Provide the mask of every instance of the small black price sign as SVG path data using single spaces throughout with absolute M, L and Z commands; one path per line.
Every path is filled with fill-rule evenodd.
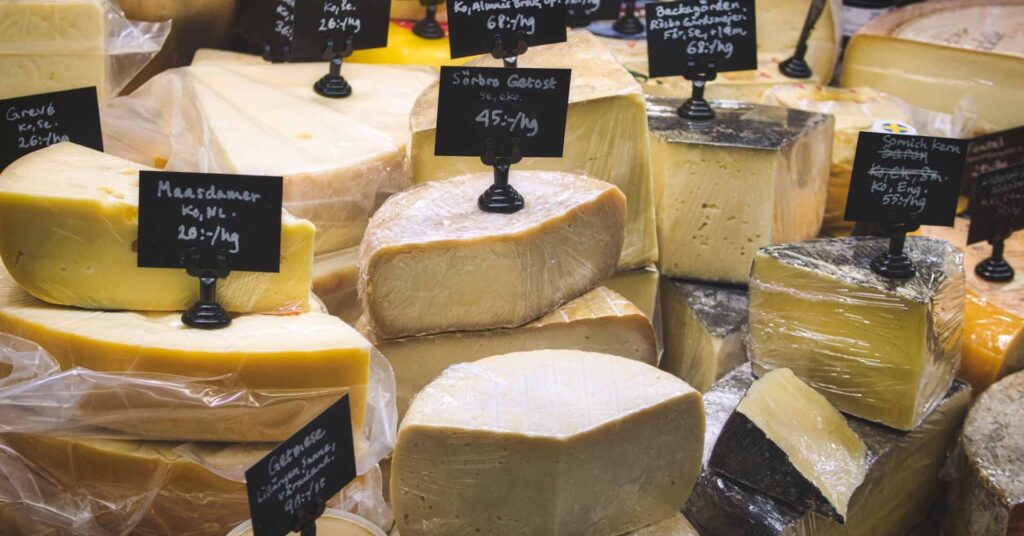
M 280 258 L 282 198 L 282 177 L 143 171 L 140 175 L 138 266 L 154 268 L 187 268 L 186 255 L 193 247 L 197 249 L 202 259 L 214 259 L 220 251 L 225 253 L 232 270 L 260 272 L 280 272 Z
M 349 397 L 345 395 L 338 401 L 245 472 L 249 506 L 255 536 L 283 536 L 293 531 L 298 532 L 304 527 L 299 524 L 314 522 L 312 518 L 328 500 L 339 492 L 356 477 Z
M 965 173 L 966 180 L 972 183 L 981 175 L 990 172 L 1024 162 L 1024 126 L 1012 129 L 993 133 L 975 138 L 970 142 Z
M 949 226 L 953 225 L 967 151 L 968 140 L 866 132 L 859 135 L 844 219 L 854 221 Z
M 441 72 L 436 135 L 435 154 L 441 156 L 482 156 L 487 139 L 492 140 L 498 148 L 507 148 L 513 139 L 519 139 L 519 149 L 523 156 L 544 157 L 562 157 L 571 73 L 570 69 L 515 69 L 472 67 L 442 67 Z
M 321 57 L 327 39 L 333 37 L 343 38 L 351 36 L 353 40 L 353 50 L 386 47 L 389 24 L 390 2 L 378 0 L 299 0 L 299 8 L 296 14 L 296 29 L 293 44 L 294 53 L 300 57 Z
M 565 0 L 512 0 L 492 1 L 470 0 L 448 0 L 447 5 L 448 23 L 451 57 L 456 58 L 491 53 L 495 48 L 497 35 L 505 48 L 511 49 L 521 36 L 528 46 L 535 46 L 563 42 L 567 39 Z
M 76 89 L 0 100 L 0 170 L 24 155 L 57 143 L 68 141 L 100 151 L 103 147 L 96 87 Z
M 715 60 L 715 72 L 724 72 L 757 69 L 757 51 L 754 0 L 681 0 L 672 2 L 649 2 L 645 4 L 646 13 L 649 72 L 651 77 L 680 76 L 687 74 L 686 58 L 701 57 Z
M 567 9 L 582 9 L 589 20 L 613 20 L 619 18 L 621 0 L 566 0 L 566 5 Z
M 988 240 L 1000 233 L 1008 234 L 1024 228 L 1024 164 L 1018 164 L 979 175 L 976 180 L 970 207 L 971 218 L 967 242 L 969 244 Z
M 251 0 L 246 2 L 239 20 L 239 34 L 242 35 L 250 51 L 267 55 L 267 59 L 290 60 L 295 56 L 291 52 L 285 56 L 284 49 L 290 48 L 295 34 L 296 14 L 299 8 L 299 3 L 304 3 L 310 0 Z

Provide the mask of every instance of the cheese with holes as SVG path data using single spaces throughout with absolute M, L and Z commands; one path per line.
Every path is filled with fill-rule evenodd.
M 345 77 L 353 87 L 353 94 L 344 100 L 319 97 L 311 87 L 328 70 L 325 63 L 259 64 L 208 62 L 159 74 L 130 96 L 115 99 L 103 111 L 105 143 L 109 152 L 142 163 L 160 162 L 169 171 L 194 171 L 284 176 L 283 202 L 288 211 L 317 225 L 316 249 L 319 254 L 357 245 L 373 211 L 385 197 L 408 186 L 407 152 L 409 114 L 414 101 L 422 89 L 437 79 L 437 72 L 427 68 L 354 64 L 345 63 Z
M 750 357 L 757 373 L 785 367 L 819 391 L 843 412 L 902 430 L 913 430 L 946 393 L 958 365 L 962 338 L 965 291 L 962 255 L 948 242 L 922 237 L 909 237 L 904 248 L 918 270 L 914 277 L 904 280 L 890 280 L 874 274 L 869 265 L 873 258 L 888 250 L 888 239 L 855 237 L 817 240 L 763 248 L 755 258 L 750 285 Z
M 548 350 L 501 355 L 451 367 L 417 396 L 401 424 L 392 464 L 391 493 L 398 527 L 403 536 L 427 534 L 570 534 L 617 535 L 672 517 L 688 496 L 699 469 L 704 423 L 701 395 L 677 378 L 638 361 L 596 353 L 561 350 Z
M 846 425 L 866 447 L 864 480 L 851 495 L 844 525 L 813 512 L 803 511 L 705 467 L 683 512 L 698 530 L 704 535 L 826 536 L 903 535 L 924 520 L 943 491 L 939 473 L 945 463 L 947 450 L 954 441 L 970 404 L 970 388 L 964 383 L 956 380 L 939 403 L 913 431 L 903 432 L 847 416 Z M 719 433 L 755 379 L 746 364 L 726 376 L 704 395 L 707 418 L 705 441 L 705 457 L 725 446 Z M 748 455 L 756 457 L 759 453 L 747 451 Z
M 950 535 L 1018 535 L 1024 528 L 1024 436 L 1020 433 L 1024 425 L 1024 373 L 1016 373 L 997 382 L 978 398 L 967 417 L 951 469 L 955 477 L 950 486 L 947 503 L 949 507 L 944 527 Z
M 353 325 L 357 322 L 362 314 L 362 308 L 358 298 L 358 269 L 359 247 L 352 247 L 347 249 L 320 255 L 314 258 L 312 277 L 312 285 L 313 293 L 323 302 L 329 313 L 340 318 L 347 323 Z
M 699 391 L 704 392 L 717 380 L 747 360 L 744 331 L 747 321 L 748 300 L 746 289 L 736 287 L 704 284 L 664 278 L 661 284 L 663 331 L 665 349 L 660 368 L 679 377 Z
M 109 392 L 92 392 L 79 404 L 82 411 L 93 412 L 98 426 L 106 423 L 149 438 L 215 441 L 281 441 L 347 391 L 351 398 L 354 429 L 362 427 L 369 373 L 371 344 L 352 328 L 328 314 L 312 313 L 293 315 L 245 315 L 235 317 L 230 327 L 211 331 L 186 328 L 177 313 L 104 312 L 52 305 L 35 299 L 19 287 L 0 267 L 0 331 L 33 341 L 50 353 L 64 369 L 79 367 L 100 372 L 134 372 L 182 376 L 197 379 L 194 390 L 205 384 L 257 390 L 250 395 L 268 405 L 268 398 L 277 397 L 281 403 L 245 413 L 245 418 L 216 420 L 217 408 L 203 410 L 176 407 L 175 399 L 128 394 L 112 388 Z M 222 409 L 230 414 L 231 406 Z
M 647 125 L 641 89 L 635 80 L 601 45 L 593 35 L 584 31 L 570 32 L 567 43 L 532 48 L 517 61 L 520 67 L 545 68 L 572 68 L 572 73 L 563 158 L 525 158 L 513 168 L 517 170 L 550 170 L 584 174 L 617 185 L 625 195 L 628 203 L 625 240 L 619 264 L 621 270 L 643 267 L 657 260 L 653 192 L 649 146 L 646 140 Z M 410 122 L 412 131 L 411 160 L 413 181 L 424 182 L 488 169 L 477 158 L 434 156 L 438 88 L 436 84 L 426 90 L 416 102 Z M 487 55 L 468 62 L 473 66 L 501 66 L 500 62 Z
M 426 183 L 391 197 L 372 218 L 361 246 L 359 292 L 368 325 L 380 339 L 453 331 L 516 327 L 537 318 L 594 287 L 613 274 L 622 245 L 627 200 L 614 185 L 581 176 L 557 172 L 513 171 L 509 181 L 525 199 L 525 208 L 511 215 L 480 211 L 476 200 L 493 182 L 493 175 L 482 173 Z
M 843 64 L 842 85 L 848 87 L 870 86 L 923 108 L 952 113 L 966 96 L 971 99 L 970 106 L 980 119 L 1000 129 L 1012 128 L 1024 123 L 1024 109 L 1020 108 L 1017 87 L 1024 76 L 1024 26 L 1019 22 L 1024 16 L 1024 3 L 1020 0 L 945 0 L 907 6 L 878 17 L 866 25 L 849 41 Z
M 581 350 L 625 357 L 653 365 L 657 365 L 657 349 L 654 327 L 641 310 L 620 295 L 604 287 L 599 287 L 534 321 L 518 328 L 468 332 L 456 332 L 400 339 L 377 341 L 371 332 L 365 333 L 391 364 L 396 376 L 399 417 L 403 416 L 415 395 L 451 365 L 475 361 L 485 357 L 515 352 L 545 349 Z
M 845 418 L 820 394 L 799 379 L 787 368 L 771 370 L 753 383 L 723 427 L 708 463 L 710 469 L 805 511 L 810 511 L 840 523 L 844 523 L 852 495 L 864 481 L 867 465 L 865 444 L 848 425 Z
M 0 258 L 15 280 L 33 295 L 50 303 L 105 310 L 175 311 L 187 310 L 198 298 L 199 284 L 183 270 L 137 268 L 138 206 L 138 172 L 149 168 L 67 142 L 32 152 L 8 166 L 0 176 Z M 309 297 L 315 228 L 310 222 L 282 213 L 281 260 L 279 273 L 234 272 L 217 284 L 217 301 L 229 312 L 283 312 L 305 310 Z
M 680 100 L 648 98 L 648 114 L 654 170 L 661 274 L 670 277 L 739 284 L 746 284 L 754 254 L 763 246 L 812 238 L 819 232 L 824 212 L 829 175 L 833 121 L 829 116 L 768 106 L 720 101 L 716 103 L 716 120 L 698 125 L 677 116 Z

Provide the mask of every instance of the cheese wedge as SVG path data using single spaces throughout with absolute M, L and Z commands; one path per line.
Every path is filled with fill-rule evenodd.
M 399 417 L 404 416 L 414 396 L 451 365 L 474 361 L 486 357 L 514 352 L 547 349 L 581 350 L 620 356 L 656 365 L 658 356 L 654 327 L 642 311 L 620 295 L 604 287 L 599 287 L 534 321 L 518 328 L 468 332 L 459 332 L 381 341 L 376 341 L 372 333 L 365 333 L 394 368 L 398 392 L 397 398 Z
M 317 256 L 314 260 L 312 278 L 312 286 L 313 292 L 325 305 L 329 313 L 340 318 L 348 324 L 353 325 L 357 322 L 362 314 L 362 308 L 358 298 L 358 273 L 359 247 L 353 247 L 348 249 Z
M 727 373 L 747 360 L 746 344 L 744 338 L 744 329 L 747 323 L 748 298 L 746 290 L 742 288 L 702 284 L 664 278 L 662 284 L 663 333 L 665 349 L 661 365 L 662 369 L 682 379 L 699 391 L 704 392 L 716 381 Z
M 459 65 L 465 63 L 469 58 L 451 59 L 450 44 L 447 35 L 439 39 L 428 39 L 417 36 L 413 31 L 414 21 L 422 18 L 425 13 L 414 19 L 405 21 L 395 20 L 391 22 L 388 31 L 387 47 L 357 50 L 344 61 L 355 63 L 366 63 L 400 65 L 418 65 L 436 67 L 447 65 Z M 445 5 L 441 4 L 438 11 L 439 16 L 445 12 Z M 417 1 L 406 2 L 422 9 Z M 396 17 L 393 12 L 392 19 L 398 19 L 403 17 Z
M 612 275 L 621 250 L 626 204 L 622 191 L 612 185 L 581 176 L 555 172 L 512 171 L 510 182 L 525 198 L 525 208 L 513 214 L 488 213 L 478 209 L 477 199 L 493 182 L 492 174 L 476 174 L 423 184 L 391 197 L 373 217 L 361 246 L 359 292 L 368 325 L 380 339 L 453 331 L 516 327 L 537 318 L 594 287 Z
M 601 283 L 602 285 L 624 297 L 642 311 L 645 316 L 656 326 L 660 326 L 660 314 L 658 298 L 659 275 L 655 266 L 651 265 L 646 267 L 628 271 L 618 272 L 612 277 Z
M 716 120 L 698 125 L 677 116 L 680 100 L 649 98 L 647 107 L 654 169 L 661 274 L 670 277 L 745 285 L 756 249 L 771 244 L 803 240 L 818 235 L 823 217 L 829 177 L 833 120 L 828 116 L 759 105 L 723 101 L 716 104 Z
M 698 472 L 704 422 L 700 395 L 679 379 L 638 361 L 603 354 L 562 350 L 548 350 L 501 355 L 449 368 L 415 399 L 400 427 L 392 468 L 391 490 L 398 528 L 404 536 L 444 533 L 521 534 L 572 534 L 617 535 L 671 517 L 686 499 Z
M 843 412 L 902 430 L 913 430 L 946 393 L 958 365 L 961 346 L 965 292 L 962 256 L 948 242 L 922 237 L 908 237 L 905 249 L 918 270 L 913 278 L 897 281 L 879 277 L 868 264 L 888 247 L 888 239 L 855 237 L 817 240 L 762 248 L 755 259 L 750 284 L 750 357 L 758 374 L 777 368 L 789 368 Z
M 980 119 L 1002 130 L 1024 124 L 1024 111 L 1018 104 L 1016 85 L 1024 76 L 1024 29 L 1019 22 L 1024 15 L 1024 3 L 1019 0 L 945 0 L 907 6 L 878 17 L 863 27 L 849 42 L 843 63 L 842 82 L 843 87 L 870 86 L 923 108 L 951 113 L 961 104 L 961 98 L 970 97 L 970 105 Z
M 698 532 L 682 514 L 677 514 L 672 517 L 627 534 L 626 536 L 699 536 Z
M 628 204 L 625 240 L 619 264 L 620 270 L 643 267 L 657 260 L 652 182 L 649 145 L 645 140 L 647 126 L 641 89 L 635 80 L 601 45 L 588 31 L 572 31 L 566 43 L 532 48 L 517 60 L 520 67 L 545 68 L 569 68 L 573 69 L 570 92 L 563 158 L 525 158 L 514 166 L 518 170 L 547 170 L 583 174 L 614 184 L 625 194 Z M 411 160 L 413 180 L 418 183 L 446 178 L 487 169 L 478 158 L 434 156 L 438 89 L 436 84 L 423 92 L 415 104 L 410 121 L 412 131 Z M 467 63 L 473 66 L 501 66 L 500 62 L 487 55 Z
M 8 166 L 0 176 L 0 258 L 15 280 L 34 296 L 50 303 L 105 310 L 172 311 L 187 310 L 198 298 L 199 284 L 183 270 L 137 268 L 136 242 L 138 235 L 138 172 L 149 168 L 66 142 L 33 152 Z M 217 300 L 228 312 L 294 312 L 307 308 L 315 229 L 311 223 L 283 213 L 280 273 L 233 272 L 218 283 Z
M 260 56 L 246 53 L 217 49 L 203 48 L 195 51 L 190 65 L 229 64 L 264 64 L 269 63 Z

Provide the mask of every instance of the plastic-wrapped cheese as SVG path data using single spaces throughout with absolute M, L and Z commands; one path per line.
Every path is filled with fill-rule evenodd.
M 782 108 L 725 101 L 715 102 L 716 120 L 698 125 L 677 115 L 681 100 L 649 98 L 647 109 L 653 161 L 661 274 L 665 276 L 745 285 L 754 253 L 763 246 L 812 238 L 818 235 L 824 213 L 829 175 L 833 121 L 829 116 Z
M 557 172 L 513 171 L 509 181 L 525 198 L 525 209 L 510 215 L 480 211 L 476 200 L 494 182 L 491 174 L 475 174 L 422 184 L 390 198 L 372 218 L 361 246 L 359 291 L 368 325 L 380 339 L 453 331 L 516 327 L 537 318 L 594 287 L 613 274 L 622 245 L 626 203 L 622 192 L 613 185 L 581 176 Z
M 154 269 L 137 267 L 138 209 L 138 172 L 149 168 L 67 142 L 32 152 L 9 165 L 0 176 L 0 258 L 15 280 L 33 295 L 50 303 L 105 310 L 185 311 L 198 299 L 199 284 L 182 269 Z M 234 272 L 218 283 L 217 300 L 228 312 L 293 312 L 307 309 L 309 295 L 315 228 L 310 222 L 282 213 L 280 273 Z
M 401 425 L 392 465 L 391 494 L 402 536 L 429 534 L 570 534 L 617 535 L 672 517 L 688 496 L 699 467 L 704 422 L 700 394 L 675 377 L 635 360 L 587 352 L 551 350 L 509 354 L 451 367 L 417 396 Z

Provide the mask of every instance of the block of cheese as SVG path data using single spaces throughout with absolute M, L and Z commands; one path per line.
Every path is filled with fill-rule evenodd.
M 515 352 L 545 349 L 581 350 L 621 356 L 656 366 L 658 357 L 654 327 L 641 310 L 620 295 L 604 287 L 599 287 L 534 321 L 518 328 L 483 331 L 457 332 L 389 340 L 376 340 L 372 333 L 365 333 L 391 364 L 396 377 L 399 418 L 403 416 L 415 395 L 451 365 L 475 361 L 485 357 Z
M 727 373 L 747 360 L 746 345 L 743 332 L 747 322 L 748 299 L 746 290 L 738 287 L 705 284 L 662 278 L 662 326 L 665 349 L 660 368 L 673 374 L 682 379 L 699 391 L 704 392 L 716 381 Z
M 708 462 L 709 469 L 726 476 L 804 511 L 810 511 L 842 524 L 845 520 L 852 495 L 864 481 L 867 465 L 865 444 L 848 425 L 844 416 L 824 397 L 798 378 L 787 368 L 771 370 L 753 383 L 726 422 Z
M 683 512 L 703 535 L 853 536 L 858 535 L 903 535 L 924 519 L 942 492 L 940 473 L 946 459 L 946 451 L 954 441 L 970 403 L 970 389 L 964 382 L 956 381 L 918 427 L 907 433 L 847 416 L 846 424 L 866 446 L 864 481 L 857 487 L 849 501 L 845 524 L 840 524 L 816 513 L 801 510 L 705 467 Z M 755 379 L 745 364 L 726 376 L 704 395 L 707 418 L 705 441 L 705 457 L 728 445 L 719 441 L 721 430 Z
M 507 354 L 451 367 L 417 396 L 401 424 L 392 464 L 391 492 L 398 527 L 403 536 L 430 534 L 572 534 L 617 535 L 672 517 L 688 496 L 699 469 L 704 423 L 701 395 L 679 379 L 638 361 L 597 353 L 563 350 L 547 350 Z
M 629 533 L 625 536 L 700 536 L 696 530 L 683 515 L 678 513 L 667 519 Z
M 136 242 L 138 235 L 138 172 L 149 168 L 67 142 L 30 153 L 8 166 L 0 176 L 0 258 L 16 281 L 33 295 L 50 303 L 105 310 L 179 311 L 188 309 L 198 299 L 199 285 L 183 270 L 137 268 Z M 218 283 L 217 300 L 228 312 L 286 312 L 306 309 L 309 297 L 315 228 L 310 222 L 282 213 L 281 260 L 279 273 L 234 272 Z
M 962 255 L 948 242 L 924 237 L 908 237 L 905 250 L 915 265 L 918 274 L 907 280 L 888 280 L 871 271 L 870 261 L 888 248 L 888 239 L 856 237 L 818 240 L 762 248 L 756 256 L 750 282 L 750 358 L 758 374 L 777 368 L 788 368 L 831 401 L 840 411 L 902 430 L 914 429 L 948 390 L 958 364 L 961 346 L 965 292 Z
M 572 31 L 566 43 L 532 48 L 517 61 L 520 67 L 545 68 L 569 68 L 573 69 L 570 92 L 563 158 L 525 158 L 514 167 L 519 170 L 550 170 L 584 174 L 614 184 L 622 190 L 628 201 L 626 236 L 619 265 L 621 270 L 643 267 L 657 260 L 650 154 L 642 92 L 637 82 L 601 45 L 593 35 L 585 31 Z M 477 158 L 437 157 L 434 152 L 438 88 L 436 84 L 426 90 L 417 101 L 410 120 L 412 132 L 411 158 L 412 174 L 414 182 L 425 182 L 488 169 Z M 468 62 L 474 66 L 501 66 L 499 62 L 487 55 Z
M 309 220 L 317 226 L 316 245 L 318 254 L 358 245 L 370 215 L 385 197 L 408 186 L 406 154 L 409 114 L 414 100 L 423 88 L 437 79 L 437 72 L 426 68 L 356 64 L 346 65 L 345 76 L 355 89 L 351 97 L 343 99 L 327 99 L 315 94 L 311 85 L 327 71 L 324 63 L 248 64 L 215 62 L 171 70 L 156 76 L 131 96 L 117 99 L 104 108 L 104 134 L 110 153 L 140 162 L 161 162 L 167 170 L 273 175 L 284 176 L 284 205 L 292 214 Z
M 906 6 L 874 19 L 853 36 L 846 50 L 842 73 L 842 85 L 846 87 L 870 86 L 923 108 L 950 113 L 968 96 L 979 118 L 1001 130 L 1024 124 L 1024 110 L 1019 105 L 1015 86 L 1024 76 L 1024 28 L 1019 24 L 1024 12 L 1024 3 L 1020 0 L 945 0 Z
M 968 416 L 951 467 L 956 476 L 949 488 L 947 517 L 944 526 L 950 535 L 1018 535 L 1024 528 L 1024 437 L 1020 432 L 1024 426 L 1024 373 L 1015 373 L 995 383 L 977 399 Z
M 358 298 L 358 270 L 359 248 L 353 247 L 342 250 L 321 255 L 314 258 L 312 277 L 312 286 L 313 292 L 325 305 L 329 313 L 340 318 L 348 324 L 353 325 L 357 322 L 362 314 L 362 308 Z
M 190 65 L 223 64 L 264 64 L 269 63 L 261 57 L 262 56 L 233 51 L 208 48 L 202 48 L 195 51 Z
M 389 24 L 387 46 L 378 48 L 357 50 L 350 57 L 346 58 L 345 62 L 399 65 L 416 65 L 436 67 L 451 65 L 461 65 L 471 58 L 451 59 L 450 44 L 447 35 L 439 39 L 427 39 L 416 35 L 413 31 L 414 21 L 394 20 Z M 439 14 L 445 11 L 444 6 L 440 5 Z M 414 1 L 410 4 L 423 8 Z
M 493 182 L 493 174 L 479 173 L 422 184 L 389 198 L 371 220 L 361 246 L 359 292 L 368 325 L 380 339 L 453 331 L 516 327 L 537 318 L 594 287 L 613 274 L 621 251 L 627 201 L 619 189 L 608 183 L 562 172 L 513 171 L 509 181 L 525 198 L 525 208 L 513 214 L 488 213 L 478 209 L 477 199 Z
M 416 0 L 391 0 L 391 8 L 390 15 L 392 19 L 402 20 L 417 21 L 421 19 L 425 16 L 426 11 L 425 7 Z M 447 21 L 447 12 L 445 4 L 440 4 L 437 10 L 436 19 L 442 22 Z
M 778 53 L 784 58 L 790 57 L 794 51 L 799 40 L 812 0 L 773 0 L 756 3 L 755 17 L 758 52 Z M 824 9 L 808 39 L 808 50 L 806 59 L 816 77 L 827 83 L 831 78 L 840 53 L 842 4 L 837 0 L 826 0 Z
M 677 115 L 681 100 L 648 98 L 648 113 L 657 205 L 657 222 L 660 257 L 659 268 L 663 276 L 739 284 L 746 284 L 754 254 L 763 246 L 812 238 L 818 234 L 823 217 L 829 177 L 833 120 L 829 116 L 754 104 L 717 101 L 715 121 L 697 125 Z
M 644 314 L 656 327 L 660 325 L 660 318 L 658 298 L 659 275 L 655 266 L 651 265 L 647 267 L 617 273 L 600 284 L 621 295 L 641 310 Z
M 17 507 L 6 502 L 0 502 L 0 527 L 3 527 L 5 531 L 5 536 L 60 536 L 59 532 L 55 529 L 38 522 L 28 517 L 23 514 L 19 504 Z
M 210 331 L 190 329 L 182 326 L 179 313 L 104 312 L 52 305 L 35 299 L 19 287 L 0 266 L 0 331 L 33 341 L 51 354 L 64 369 L 79 367 L 99 372 L 132 372 L 181 376 L 197 379 L 195 386 L 181 386 L 181 397 L 188 389 L 199 390 L 206 384 L 253 390 L 251 403 L 258 407 L 236 419 L 215 419 L 219 405 L 230 415 L 235 407 L 227 401 L 205 410 L 175 407 L 175 400 L 115 389 L 90 393 L 78 402 L 79 410 L 93 413 L 96 422 L 150 438 L 217 441 L 281 441 L 337 399 L 347 389 L 351 397 L 354 429 L 362 427 L 369 375 L 371 344 L 352 328 L 333 316 L 321 313 L 290 315 L 238 315 L 228 328 Z M 282 403 L 270 405 L 268 398 L 282 397 Z M 260 403 L 270 406 L 263 412 Z

